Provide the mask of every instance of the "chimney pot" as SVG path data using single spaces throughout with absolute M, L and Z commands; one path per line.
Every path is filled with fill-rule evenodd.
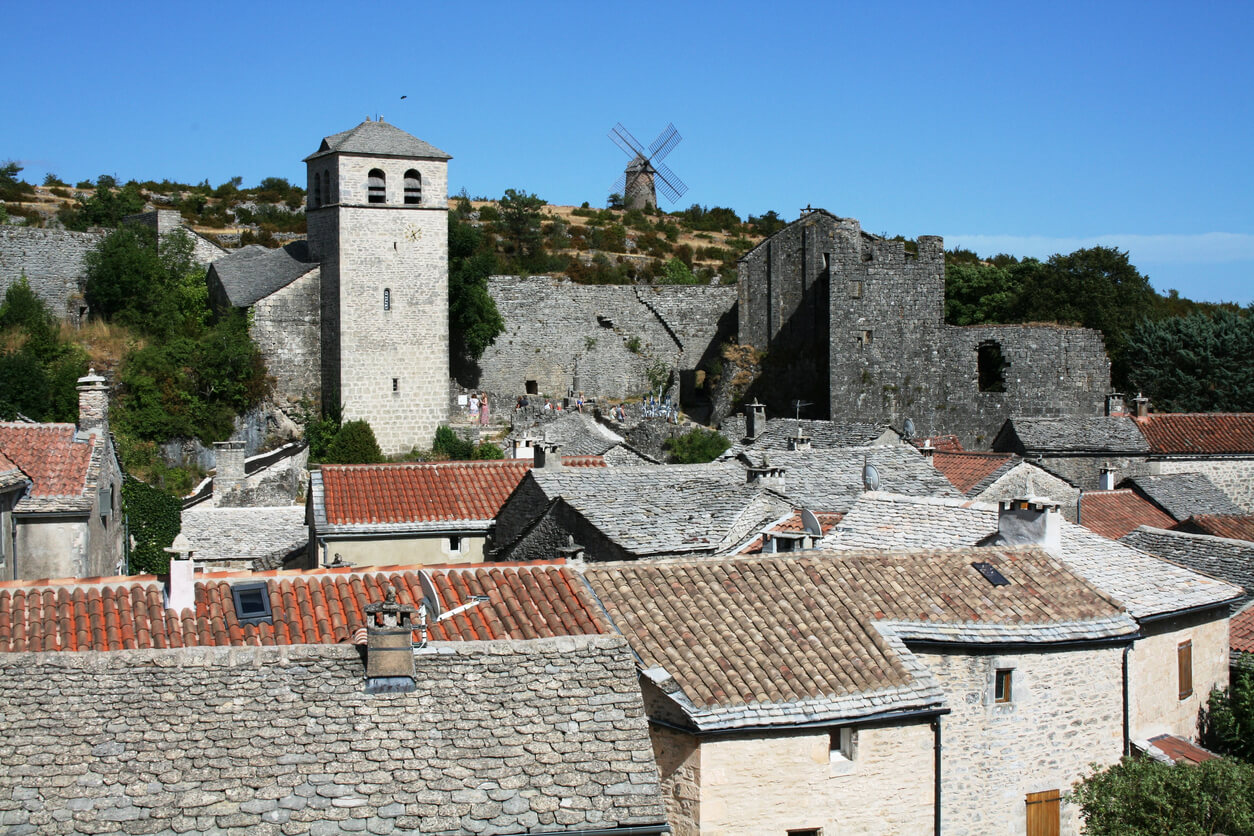
M 934 466 L 935 466 L 934 458 L 935 448 L 932 444 L 930 439 L 926 439 L 921 447 L 918 448 L 925 461 Z
M 214 479 L 214 505 L 221 505 L 231 491 L 245 480 L 245 443 L 241 441 L 214 442 L 216 465 L 216 471 Z
M 1126 414 L 1126 407 L 1123 394 L 1113 392 L 1106 395 L 1106 416 L 1117 416 Z
M 1039 545 L 1056 555 L 1061 549 L 1061 504 L 1044 497 L 1027 496 L 999 502 L 998 534 L 1001 542 L 1008 545 Z
M 77 386 L 79 401 L 79 412 L 78 421 L 79 429 L 89 432 L 96 431 L 100 433 L 107 431 L 108 419 L 108 402 L 109 388 L 105 377 L 96 374 L 93 367 L 84 377 L 78 379 Z
M 563 467 L 559 444 L 544 441 L 535 443 L 533 447 L 533 467 L 543 469 L 559 469 Z
M 1135 417 L 1140 418 L 1144 418 L 1148 416 L 1149 406 L 1149 399 L 1138 393 L 1137 397 L 1133 399 L 1134 411 Z
M 766 421 L 765 406 L 756 400 L 747 406 L 745 411 L 746 423 L 746 437 L 750 439 L 756 439 L 763 433 L 766 427 Z
M 416 686 L 413 650 L 412 623 L 413 615 L 418 611 L 415 607 L 397 602 L 396 589 L 389 585 L 384 601 L 366 605 L 363 610 L 368 620 L 367 635 L 366 686 L 367 693 L 396 693 L 413 691 Z

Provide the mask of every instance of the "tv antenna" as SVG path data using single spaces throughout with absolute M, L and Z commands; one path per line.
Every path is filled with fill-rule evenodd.
M 791 402 L 795 411 L 796 429 L 796 433 L 799 438 L 802 434 L 800 423 L 800 414 L 801 410 L 810 406 L 814 403 L 799 399 L 796 399 Z
M 446 612 L 442 605 L 436 588 L 428 572 L 424 570 L 418 572 L 422 596 L 418 609 L 418 624 L 422 640 L 416 645 L 419 649 L 428 647 L 429 624 L 440 623 L 489 600 L 487 596 L 478 595 L 470 596 L 468 602 Z
M 642 209 L 646 207 L 657 207 L 657 193 L 658 188 L 671 203 L 675 203 L 687 190 L 687 186 L 662 161 L 683 138 L 672 124 L 668 124 L 646 150 L 621 123 L 617 123 L 607 136 L 631 159 L 623 174 L 611 188 L 611 193 L 622 195 L 624 206 L 629 209 Z

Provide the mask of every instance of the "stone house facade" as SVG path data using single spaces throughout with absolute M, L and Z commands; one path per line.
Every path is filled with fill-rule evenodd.
M 739 342 L 768 352 L 764 378 L 750 392 L 782 412 L 792 398 L 807 398 L 834 419 L 884 421 L 900 427 L 910 417 L 921 435 L 957 434 L 968 447 L 985 446 L 1009 415 L 1099 415 L 1110 385 L 1109 365 L 1099 331 L 1058 326 L 992 325 L 957 327 L 944 324 L 944 252 L 941 238 L 921 235 L 913 252 L 902 243 L 864 233 L 857 221 L 814 209 L 757 246 L 739 260 Z

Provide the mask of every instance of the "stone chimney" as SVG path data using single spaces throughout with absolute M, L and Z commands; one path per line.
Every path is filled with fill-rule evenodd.
M 1007 545 L 1039 545 L 1056 555 L 1060 550 L 1061 540 L 1061 505 L 1048 498 L 1028 496 L 999 502 L 998 534 L 1000 543 Z
M 195 587 L 194 564 L 191 558 L 192 552 L 189 541 L 181 532 L 174 540 L 171 546 L 163 549 L 172 555 L 169 566 L 169 575 L 166 592 L 166 607 L 180 613 L 185 609 L 195 610 Z
M 89 369 L 88 374 L 77 381 L 79 404 L 78 426 L 80 430 L 87 432 L 97 431 L 101 434 L 108 431 L 108 405 L 109 388 L 105 378 L 95 373 L 94 369 Z
M 766 430 L 766 421 L 765 406 L 756 400 L 754 402 L 746 406 L 745 412 L 746 424 L 746 437 L 749 439 L 756 439 Z
M 1115 490 L 1116 472 L 1114 468 L 1108 467 L 1101 467 L 1099 475 L 1099 489 L 1105 491 Z
M 795 434 L 788 437 L 788 449 L 791 451 L 807 451 L 811 449 L 811 438 L 803 434 L 802 428 L 798 425 Z
M 1113 392 L 1106 395 L 1106 403 L 1105 414 L 1108 416 L 1118 416 L 1126 414 L 1126 408 L 1123 394 Z
M 1149 399 L 1138 393 L 1137 397 L 1133 399 L 1134 411 L 1135 418 L 1144 418 L 1148 416 L 1149 408 Z
M 785 478 L 786 468 L 779 466 L 772 465 L 764 455 L 759 465 L 750 464 L 746 470 L 746 484 L 759 484 L 763 487 L 782 492 L 785 488 Z
M 215 506 L 224 504 L 222 502 L 234 488 L 243 482 L 245 475 L 245 443 L 241 441 L 214 442 L 217 469 L 215 474 L 213 489 Z
M 398 603 L 394 586 L 389 586 L 384 600 L 362 607 L 367 619 L 366 693 L 400 693 L 414 691 L 416 686 L 412 630 L 415 607 Z
M 922 446 L 918 448 L 925 461 L 934 467 L 935 466 L 934 461 L 935 448 L 932 443 L 930 438 L 925 440 Z
M 545 441 L 534 443 L 533 450 L 533 467 L 540 469 L 561 469 L 563 465 L 560 453 L 560 445 Z

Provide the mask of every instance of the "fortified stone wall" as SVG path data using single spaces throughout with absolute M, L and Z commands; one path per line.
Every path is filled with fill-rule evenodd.
M 88 251 L 96 247 L 105 236 L 104 232 L 80 232 L 4 225 L 0 227 L 0 297 L 24 274 L 32 289 L 53 314 L 70 323 L 78 323 L 87 310 L 83 297 L 84 260 Z
M 999 655 L 917 653 L 944 690 L 951 713 L 943 718 L 942 817 L 944 832 L 1026 834 L 1026 794 L 1056 789 L 1065 794 L 1091 763 L 1112 764 L 1121 757 L 1123 724 L 1121 647 L 1096 649 Z M 1061 808 L 1061 833 L 1075 836 L 1081 832 L 1078 808 L 1064 802 Z M 994 675 L 998 669 L 1012 669 L 1010 701 L 995 702 Z
M 734 316 L 735 288 L 714 286 L 593 286 L 576 284 L 562 278 L 498 276 L 489 279 L 489 290 L 505 322 L 505 330 L 479 361 L 479 379 L 462 384 L 510 396 L 526 392 L 531 385 L 540 395 L 563 396 L 572 391 L 594 397 L 622 398 L 650 391 L 649 368 L 659 363 L 681 371 L 694 370 L 724 340 L 734 336 L 728 324 Z
M 317 404 L 320 395 L 321 303 L 321 273 L 316 268 L 278 291 L 258 301 L 254 307 L 250 332 L 264 358 L 269 372 L 275 379 L 274 394 L 279 403 L 295 403 L 305 399 Z

